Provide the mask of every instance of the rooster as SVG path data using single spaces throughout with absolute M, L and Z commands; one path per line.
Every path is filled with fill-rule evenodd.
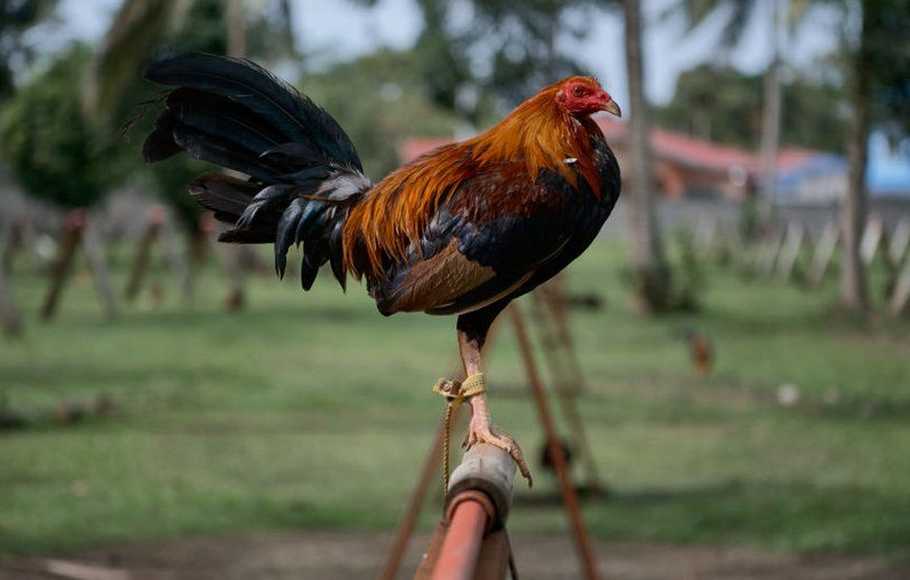
M 509 435 L 493 427 L 483 386 L 481 351 L 493 320 L 512 301 L 553 277 L 581 254 L 598 234 L 620 194 L 620 173 L 615 157 L 591 115 L 602 110 L 620 116 L 620 108 L 592 77 L 572 76 L 548 86 L 524 102 L 497 125 L 471 139 L 438 148 L 373 184 L 366 176 L 354 146 L 338 122 L 308 98 L 251 61 L 204 54 L 189 54 L 156 61 L 145 71 L 147 80 L 172 88 L 162 99 L 164 106 L 143 146 L 144 160 L 153 164 L 181 152 L 241 174 L 244 178 L 218 172 L 200 176 L 188 186 L 193 197 L 231 227 L 218 238 L 227 243 L 273 243 L 277 275 L 283 278 L 290 246 L 302 244 L 301 285 L 307 291 L 326 262 L 343 290 L 349 276 L 364 283 L 383 316 L 407 311 L 456 316 L 457 341 L 467 383 L 481 387 L 468 399 L 472 412 L 465 447 L 484 442 L 508 451 L 530 484 L 530 474 L 519 445 Z

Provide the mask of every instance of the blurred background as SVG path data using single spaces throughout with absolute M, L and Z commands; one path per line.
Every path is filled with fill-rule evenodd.
M 545 84 L 571 74 L 594 74 L 625 112 L 622 120 L 595 117 L 623 167 L 623 196 L 595 245 L 558 280 L 560 341 L 549 335 L 546 307 L 526 298 L 549 387 L 570 386 L 581 416 L 560 415 L 560 431 L 586 430 L 590 454 L 568 436 L 576 479 L 602 489 L 582 504 L 606 574 L 623 578 L 910 578 L 910 139 L 910 2 L 830 0 L 486 0 L 0 0 L 0 374 L 0 578 L 360 578 L 378 573 L 435 430 L 442 405 L 429 386 L 457 365 L 450 319 L 410 316 L 383 319 L 360 287 L 343 294 L 323 279 L 305 296 L 293 275 L 279 283 L 272 274 L 270 248 L 218 247 L 213 219 L 197 209 L 183 187 L 206 166 L 182 157 L 147 168 L 139 155 L 161 93 L 141 80 L 142 67 L 160 55 L 192 50 L 249 57 L 291 82 L 334 115 L 350 135 L 374 180 L 427 151 L 484 130 Z M 511 522 L 517 564 L 527 578 L 578 578 L 553 477 L 537 463 L 538 486 L 519 492 Z M 511 330 L 504 325 L 489 355 L 497 417 L 534 457 L 542 440 Z M 409 577 L 440 511 L 433 488 L 401 577 Z

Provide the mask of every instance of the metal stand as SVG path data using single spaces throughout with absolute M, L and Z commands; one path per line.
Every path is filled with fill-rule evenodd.
M 594 554 L 579 507 L 577 496 L 549 408 L 545 391 L 534 358 L 530 341 L 522 313 L 518 304 L 514 303 L 508 309 L 513 323 L 521 354 L 538 411 L 540 421 L 545 433 L 549 450 L 558 478 L 564 505 L 572 530 L 583 572 L 583 577 L 587 580 L 596 580 L 600 578 Z
M 561 290 L 561 285 L 547 286 L 532 294 L 535 316 L 542 330 L 543 351 L 560 404 L 559 408 L 571 431 L 574 447 L 579 453 L 586 475 L 586 487 L 590 493 L 604 493 L 604 488 L 599 477 L 591 446 L 577 404 L 577 396 L 587 390 L 569 330 L 565 296 Z
M 514 328 L 520 352 L 540 421 L 559 482 L 562 497 L 586 580 L 596 580 L 600 578 L 591 544 L 581 514 L 575 489 L 558 436 L 534 356 L 524 317 L 518 305 L 513 303 L 508 309 Z M 379 578 L 383 580 L 394 580 L 399 569 L 431 482 L 441 459 L 443 431 L 440 427 L 428 452 L 418 482 L 409 499 L 406 511 L 388 559 Z M 425 562 L 437 559 L 447 524 L 445 518 L 437 528 L 421 569 L 424 575 L 418 570 L 418 578 L 431 578 Z M 491 554 L 499 554 L 508 544 L 508 538 L 504 535 L 497 539 L 491 539 L 498 547 L 489 549 Z M 562 408 L 575 411 L 574 419 L 568 422 L 581 426 L 574 398 Z M 575 436 L 587 446 L 586 435 L 583 430 Z M 589 468 L 589 478 L 593 475 L 596 479 L 588 481 L 597 482 L 592 459 Z M 499 576 L 467 576 L 464 578 L 505 578 L 504 574 Z M 449 497 L 456 481 L 457 469 L 451 482 Z M 463 576 L 444 576 L 448 578 L 460 578 Z M 466 460 L 474 449 L 465 454 Z M 497 556 L 494 560 L 498 562 L 502 559 Z

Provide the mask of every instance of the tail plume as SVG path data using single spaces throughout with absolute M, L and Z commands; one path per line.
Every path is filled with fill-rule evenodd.
M 203 175 L 190 184 L 190 192 L 202 206 L 214 211 L 216 219 L 234 226 L 219 237 L 220 241 L 234 243 L 274 243 L 276 272 L 283 278 L 290 245 L 304 244 L 300 282 L 307 291 L 312 286 L 319 268 L 328 261 L 341 286 L 345 286 L 346 271 L 344 266 L 341 230 L 351 208 L 372 186 L 352 143 L 338 123 L 323 109 L 292 87 L 251 61 L 205 54 L 188 54 L 155 62 L 145 73 L 148 80 L 174 88 L 163 98 L 164 107 L 143 147 L 144 160 L 153 164 L 183 151 L 197 158 L 247 176 L 243 178 L 217 173 Z

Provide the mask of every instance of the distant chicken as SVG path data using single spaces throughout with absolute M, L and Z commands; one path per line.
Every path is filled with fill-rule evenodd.
M 705 334 L 693 329 L 686 330 L 686 336 L 689 347 L 691 359 L 694 367 L 699 375 L 706 376 L 710 374 L 712 370 L 714 359 L 714 349 L 710 340 Z
M 219 220 L 234 226 L 218 238 L 229 243 L 274 243 L 276 273 L 284 275 L 289 247 L 302 244 L 301 285 L 308 291 L 326 261 L 343 289 L 348 275 L 363 280 L 383 316 L 407 311 L 458 315 L 456 326 L 460 354 L 472 395 L 468 399 L 472 412 L 466 446 L 484 442 L 508 451 L 530 483 L 530 475 L 519 445 L 492 425 L 485 394 L 480 353 L 493 320 L 511 301 L 547 281 L 580 255 L 596 237 L 621 193 L 618 163 L 591 115 L 602 110 L 620 116 L 620 108 L 592 77 L 574 76 L 552 84 L 524 102 L 496 126 L 471 139 L 438 148 L 373 184 L 365 175 L 354 146 L 336 120 L 313 102 L 251 61 L 193 53 L 160 61 L 148 67 L 146 79 L 175 88 L 163 97 L 164 107 L 142 149 L 147 162 L 161 161 L 181 152 L 249 176 L 245 179 L 214 172 L 197 178 L 189 187 L 190 193 Z

